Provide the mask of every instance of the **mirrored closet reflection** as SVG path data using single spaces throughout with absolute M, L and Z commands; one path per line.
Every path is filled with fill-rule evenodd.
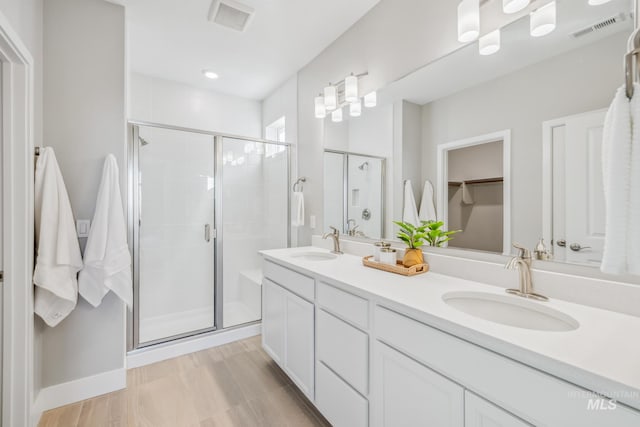
M 289 178 L 289 145 L 208 133 L 147 125 L 133 125 L 130 149 L 130 229 L 134 261 L 134 306 L 130 347 L 137 348 L 196 334 L 259 321 L 261 317 L 261 278 L 259 250 L 289 246 L 288 182 Z

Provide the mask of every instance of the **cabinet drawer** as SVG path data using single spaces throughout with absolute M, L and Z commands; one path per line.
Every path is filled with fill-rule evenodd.
M 614 410 L 589 410 L 589 392 L 581 388 L 535 369 L 433 328 L 400 314 L 381 307 L 376 307 L 375 312 L 376 335 L 378 339 L 396 348 L 426 365 L 528 422 L 535 425 L 597 427 L 605 426 L 628 427 L 640 426 L 640 413 L 619 404 Z
M 368 329 L 369 323 L 369 302 L 365 299 L 341 290 L 337 288 L 321 282 L 318 286 L 317 296 L 319 305 L 336 315 L 364 329 Z
M 323 310 L 318 310 L 317 327 L 317 357 L 358 391 L 364 395 L 368 393 L 369 342 L 368 335 L 328 313 Z
M 317 369 L 316 405 L 320 411 L 334 427 L 364 427 L 368 425 L 368 402 L 341 379 L 328 369 L 323 363 L 318 363 Z
M 315 296 L 315 284 L 313 279 L 269 261 L 265 261 L 263 275 L 274 282 L 296 294 L 310 301 L 313 301 Z
M 470 392 L 465 391 L 465 427 L 531 427 L 531 425 L 521 420 L 509 413 Z

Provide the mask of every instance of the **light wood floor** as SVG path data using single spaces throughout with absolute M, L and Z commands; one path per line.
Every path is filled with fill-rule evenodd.
M 328 422 L 321 416 L 262 349 L 259 336 L 128 371 L 127 389 L 48 411 L 42 417 L 39 427 L 114 427 L 118 426 L 141 427 L 165 427 L 272 426 L 282 427 L 329 426 Z

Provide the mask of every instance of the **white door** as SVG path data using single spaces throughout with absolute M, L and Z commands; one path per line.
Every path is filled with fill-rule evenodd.
M 465 391 L 465 427 L 529 427 L 530 425 L 511 414 L 483 399 L 470 392 Z
M 464 388 L 392 348 L 378 342 L 376 342 L 376 359 L 375 380 L 372 384 L 375 389 L 375 401 L 374 426 L 379 427 L 462 427 L 464 423 Z
M 565 153 L 565 229 L 566 237 L 556 236 L 556 245 L 559 240 L 565 240 L 566 244 L 564 248 L 566 262 L 570 262 L 599 265 L 603 255 L 605 216 L 603 183 L 602 172 L 602 142 L 605 111 L 596 111 L 572 117 L 566 122 Z
M 285 370 L 300 389 L 313 401 L 314 396 L 314 305 L 285 290 L 286 297 L 285 332 Z

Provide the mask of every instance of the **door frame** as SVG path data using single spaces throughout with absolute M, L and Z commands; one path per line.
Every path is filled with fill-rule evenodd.
M 437 216 L 439 221 L 445 221 L 445 227 L 448 227 L 448 152 L 452 150 L 485 144 L 493 142 L 502 141 L 503 147 L 503 236 L 503 247 L 502 254 L 506 256 L 510 256 L 512 243 L 511 204 L 511 129 L 504 130 L 437 145 Z
M 33 351 L 34 322 L 33 315 L 33 288 L 32 284 L 34 249 L 33 179 L 34 173 L 34 59 L 4 15 L 0 11 L 0 61 L 2 65 L 2 120 L 1 147 L 3 155 L 3 240 L 5 275 L 1 290 L 3 294 L 2 346 L 2 425 L 31 425 L 31 408 L 34 400 L 33 391 L 34 356 Z

